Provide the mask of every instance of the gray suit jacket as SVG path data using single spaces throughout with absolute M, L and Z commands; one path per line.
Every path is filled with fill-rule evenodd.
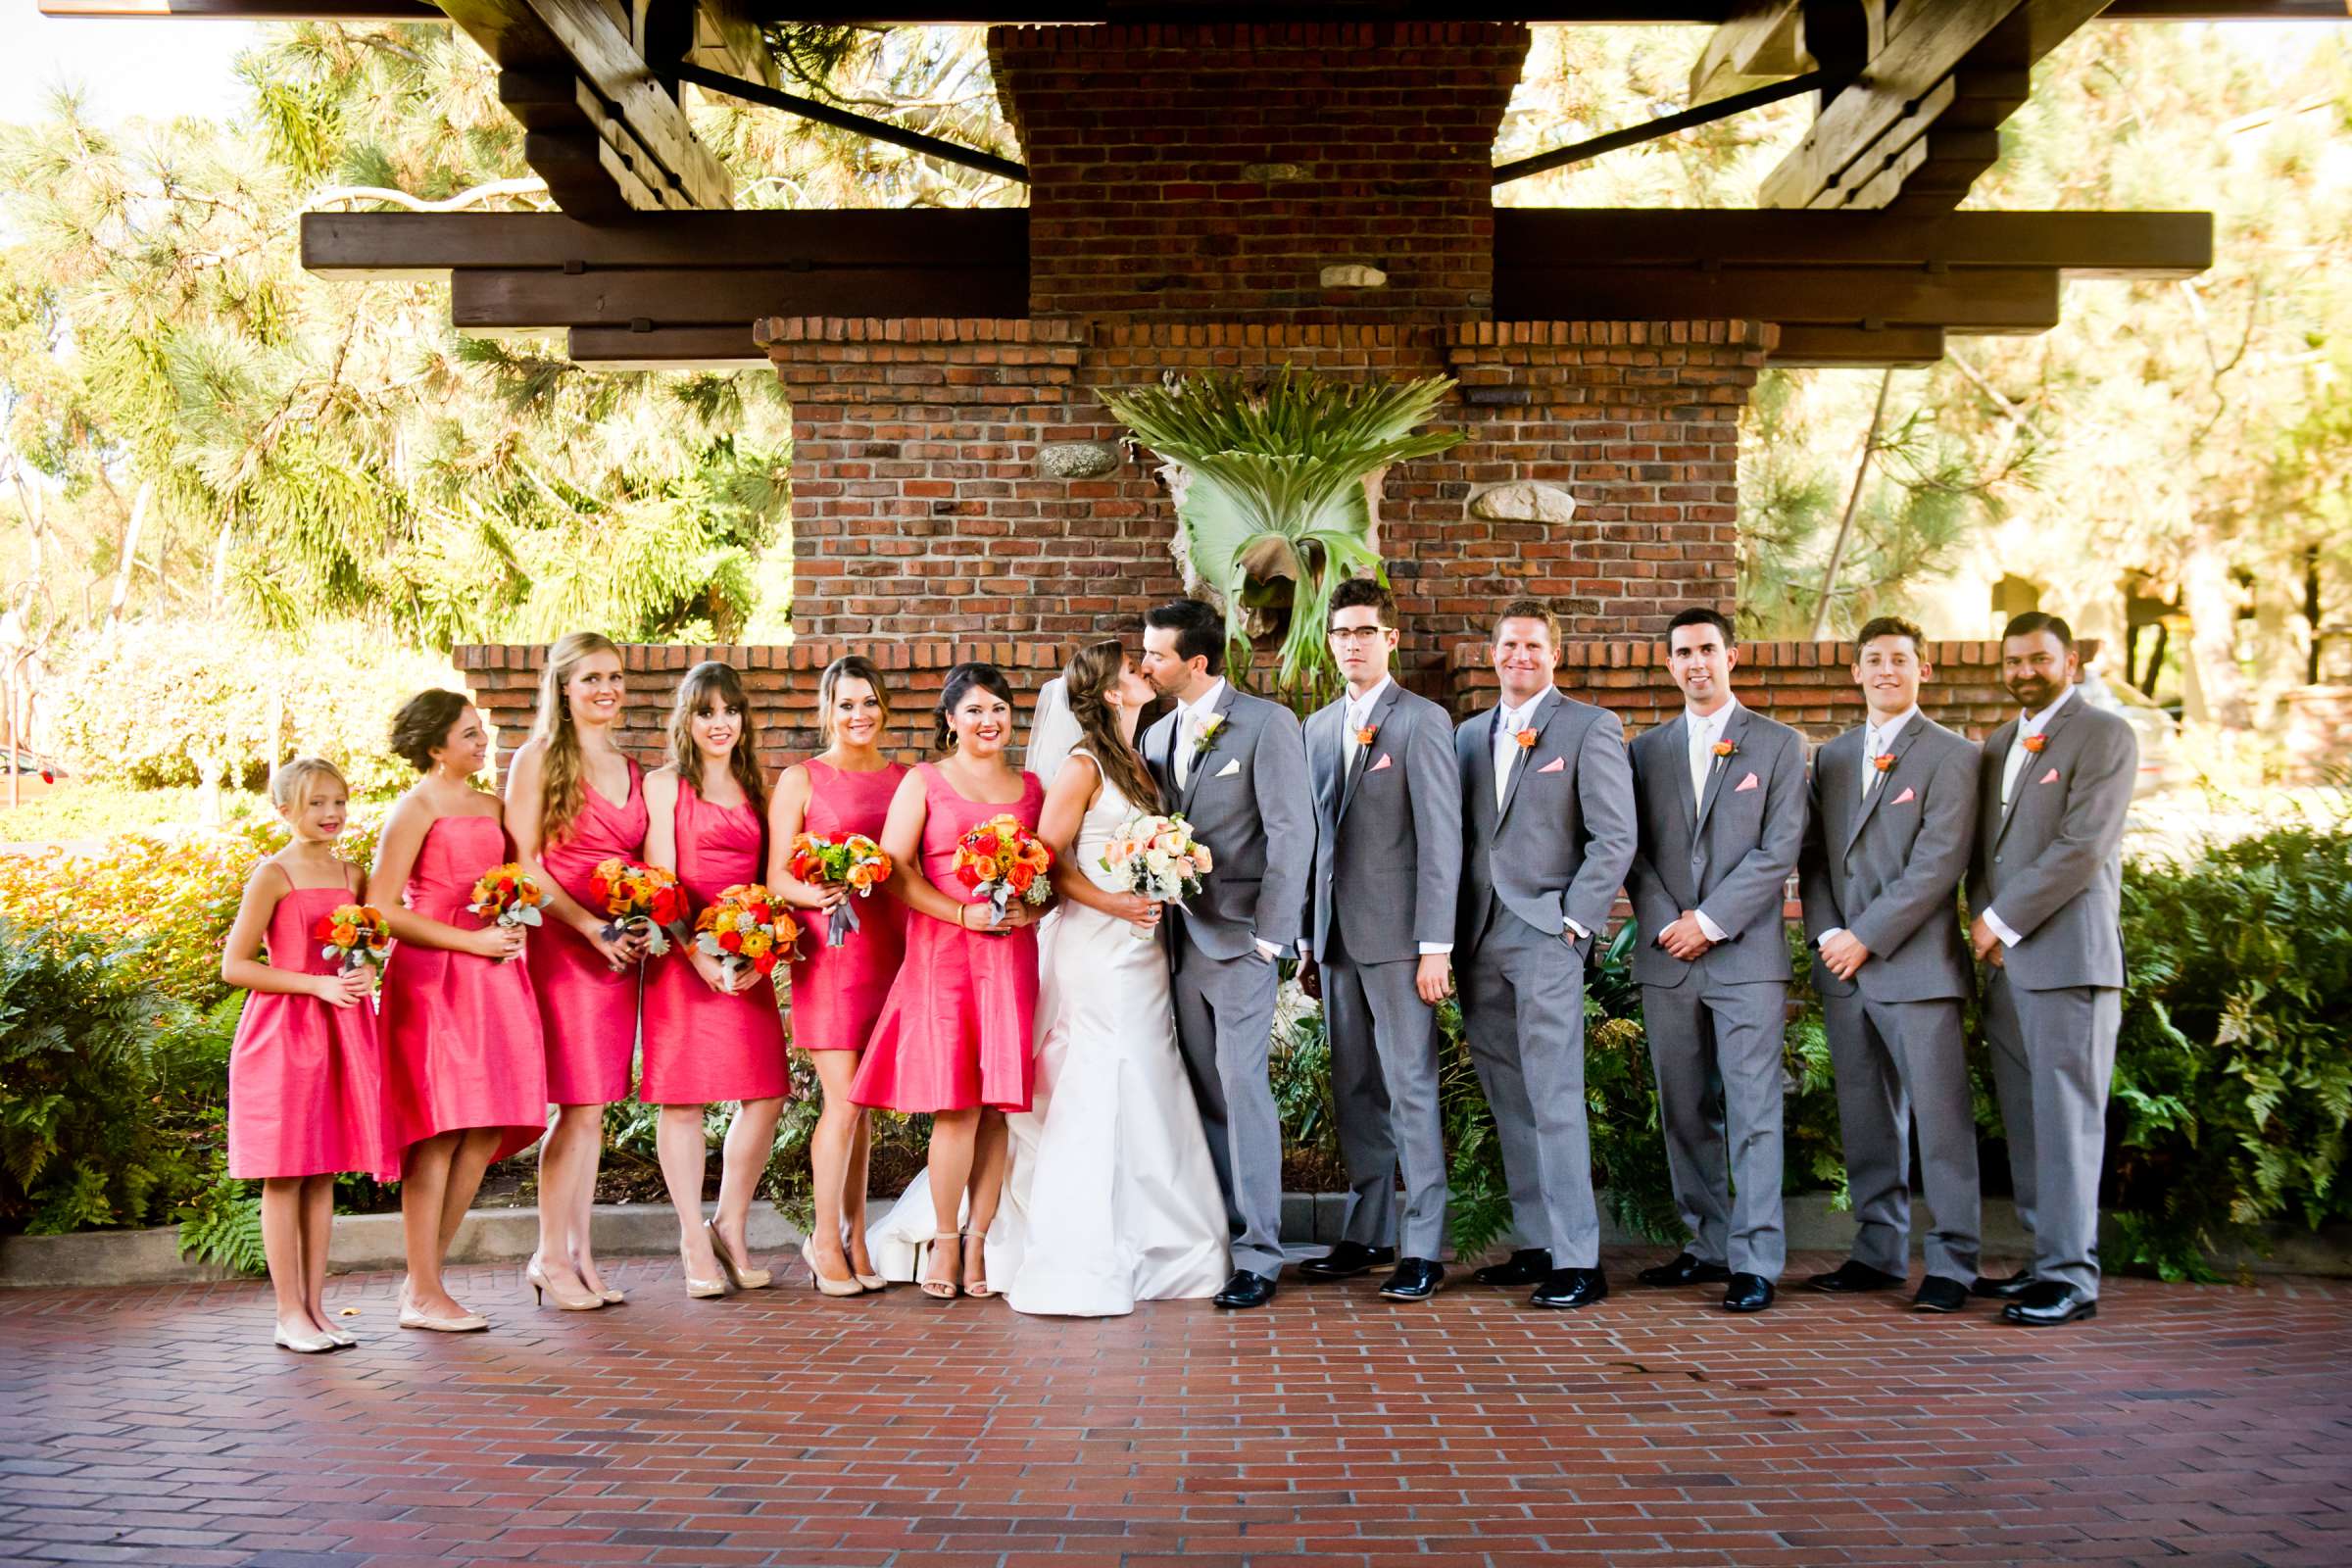
M 1494 904 L 1545 936 L 1567 939 L 1565 920 L 1572 919 L 1591 933 L 1602 933 L 1636 849 L 1633 780 L 1619 719 L 1607 710 L 1554 692 L 1543 697 L 1529 726 L 1537 740 L 1513 762 L 1500 808 L 1495 805 L 1494 731 L 1499 710 L 1488 710 L 1463 721 L 1453 736 L 1466 837 L 1457 946 L 1472 950 L 1486 936 Z
M 1977 837 L 1969 889 L 1970 906 L 1980 913 L 1989 908 L 2024 939 L 2002 956 L 2010 983 L 2027 990 L 2123 986 L 2124 970 L 2120 926 L 2121 841 L 2138 766 L 2137 737 L 2122 717 L 2091 708 L 2079 689 L 2049 720 L 2042 752 L 2027 756 L 2009 808 L 1999 800 L 2003 767 L 2020 722 L 2012 718 L 1984 743 L 1977 801 Z
M 1842 981 L 1819 964 L 1812 973 L 1815 989 L 1829 995 L 1860 994 L 1882 1003 L 1964 998 L 1970 991 L 1970 967 L 1958 912 L 1958 893 L 1974 840 L 1979 752 L 1973 742 L 1916 713 L 1888 746 L 1891 764 L 1865 799 L 1867 730 L 1858 726 L 1822 747 L 1814 759 L 1807 826 L 1799 867 L 1806 936 L 1816 942 L 1832 928 L 1844 928 L 1871 953 L 1853 981 Z
M 1422 943 L 1452 945 L 1462 855 L 1459 789 L 1451 750 L 1451 722 L 1439 705 L 1404 690 L 1392 679 L 1368 716 L 1375 735 L 1351 781 L 1346 778 L 1346 760 L 1353 738 L 1346 726 L 1347 699 L 1336 700 L 1306 719 L 1304 735 L 1317 821 L 1307 938 L 1311 955 L 1322 962 L 1335 924 L 1340 929 L 1346 955 L 1356 962 L 1373 963 L 1414 958 Z
M 1172 752 L 1179 714 L 1172 711 L 1151 727 L 1142 749 L 1162 794 L 1163 809 L 1182 812 L 1213 854 L 1215 867 L 1185 910 L 1169 923 L 1208 956 L 1225 960 L 1249 956 L 1257 938 L 1289 949 L 1304 926 L 1306 880 L 1314 853 L 1315 823 L 1299 722 L 1287 707 L 1238 691 L 1228 680 L 1215 710 L 1225 721 L 1192 762 L 1186 788 L 1176 788 Z
M 1687 724 L 1682 715 L 1640 736 L 1631 748 L 1640 813 L 1640 844 L 1628 884 L 1643 939 L 1634 950 L 1634 978 L 1645 985 L 1677 987 L 1693 971 L 1713 983 L 1785 982 L 1791 974 L 1783 924 L 1786 884 L 1800 855 L 1806 809 L 1804 745 L 1799 732 L 1741 706 L 1729 721 L 1722 737 L 1737 749 L 1711 765 L 1702 799 L 1693 801 L 1688 763 Z M 1688 909 L 1703 911 L 1728 936 L 1694 963 L 1676 958 L 1656 945 L 1656 935 Z

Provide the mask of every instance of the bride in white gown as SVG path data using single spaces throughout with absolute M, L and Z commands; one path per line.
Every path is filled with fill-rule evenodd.
M 1139 791 L 1151 786 L 1133 743 L 1137 720 L 1153 694 L 1118 642 L 1083 648 L 1041 698 L 1026 760 L 1049 786 L 1040 832 L 1090 886 L 1067 894 L 1041 925 L 1036 1091 L 1031 1110 L 1007 1115 L 1011 1168 L 983 1254 L 990 1287 L 1022 1313 L 1079 1316 L 1124 1315 L 1137 1300 L 1210 1297 L 1229 1273 L 1227 1222 L 1196 1103 L 1179 1055 L 1172 1014 L 1167 957 L 1155 928 L 1146 940 L 1117 909 L 1136 907 L 1100 862 L 1107 840 L 1140 808 L 1116 780 L 1124 774 Z M 919 1179 L 867 1235 L 874 1263 L 891 1279 L 913 1278 L 916 1247 L 936 1229 L 927 1183 Z

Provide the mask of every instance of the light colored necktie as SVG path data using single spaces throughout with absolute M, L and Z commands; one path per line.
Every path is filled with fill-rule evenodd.
M 1863 795 L 1865 799 L 1875 792 L 1882 775 L 1877 760 L 1885 754 L 1884 731 L 1873 730 L 1868 732 L 1866 765 L 1863 782 Z
M 1711 732 L 1707 725 L 1694 725 L 1690 732 L 1690 753 L 1689 761 L 1692 787 L 1694 808 L 1703 803 L 1709 771 L 1713 761 Z
M 1183 711 L 1178 727 L 1175 780 L 1179 790 L 1188 786 L 1198 729 L 1198 711 L 1188 707 Z
M 1527 726 L 1525 713 L 1517 714 L 1506 714 L 1502 728 L 1504 739 L 1500 761 L 1496 768 L 1495 800 L 1498 811 L 1507 796 L 1509 783 L 1522 748 L 1517 743 L 1517 737 Z
M 2001 803 L 2005 808 L 2010 801 L 2029 755 L 2025 745 L 2028 733 L 2021 719 L 2004 763 L 2001 797 Z

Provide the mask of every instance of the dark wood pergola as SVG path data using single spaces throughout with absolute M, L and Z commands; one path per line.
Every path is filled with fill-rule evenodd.
M 1690 0 L 1652 5 L 1435 0 L 41 0 L 48 16 L 454 22 L 497 62 L 501 100 L 525 129 L 524 158 L 545 180 L 562 214 L 314 213 L 302 224 L 303 264 L 329 278 L 449 277 L 454 323 L 477 333 L 564 330 L 578 362 L 623 368 L 763 365 L 752 324 L 764 317 L 1020 317 L 1029 313 L 1030 217 L 1023 211 L 733 211 L 727 172 L 696 137 L 678 95 L 686 83 L 816 118 L 1018 179 L 1020 165 L 782 91 L 760 27 L 793 24 L 1414 23 L 1707 24 L 1717 28 L 1691 83 L 1692 107 L 1664 121 L 1495 170 L 1497 182 L 1799 92 L 1815 98 L 1812 126 L 1757 191 L 1759 210 L 1677 211 L 1498 208 L 1494 213 L 1493 314 L 1496 320 L 1736 318 L 1780 323 L 1776 364 L 1902 365 L 1936 361 L 1949 333 L 2033 333 L 2055 325 L 2064 277 L 2191 275 L 2212 263 L 2212 220 L 2199 213 L 1965 213 L 1954 210 L 1999 153 L 1997 126 L 2029 97 L 2033 65 L 2091 18 L 2347 20 L 2344 0 Z

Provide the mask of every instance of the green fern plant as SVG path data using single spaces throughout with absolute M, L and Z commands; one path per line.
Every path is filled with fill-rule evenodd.
M 1319 694 L 1334 681 L 1325 633 L 1331 591 L 1348 576 L 1385 573 L 1373 538 L 1369 489 L 1388 466 L 1446 450 L 1464 438 L 1460 431 L 1413 431 L 1432 416 L 1454 383 L 1444 376 L 1399 383 L 1328 382 L 1286 365 L 1260 387 L 1215 372 L 1102 396 L 1104 404 L 1136 437 L 1167 461 L 1190 568 L 1224 605 L 1232 662 L 1245 669 L 1250 662 L 1251 614 L 1279 635 L 1274 683 L 1287 693 Z
M 251 1191 L 253 1184 L 222 1176 L 182 1209 L 177 1244 L 182 1255 L 240 1274 L 258 1276 L 268 1272 L 259 1195 Z

